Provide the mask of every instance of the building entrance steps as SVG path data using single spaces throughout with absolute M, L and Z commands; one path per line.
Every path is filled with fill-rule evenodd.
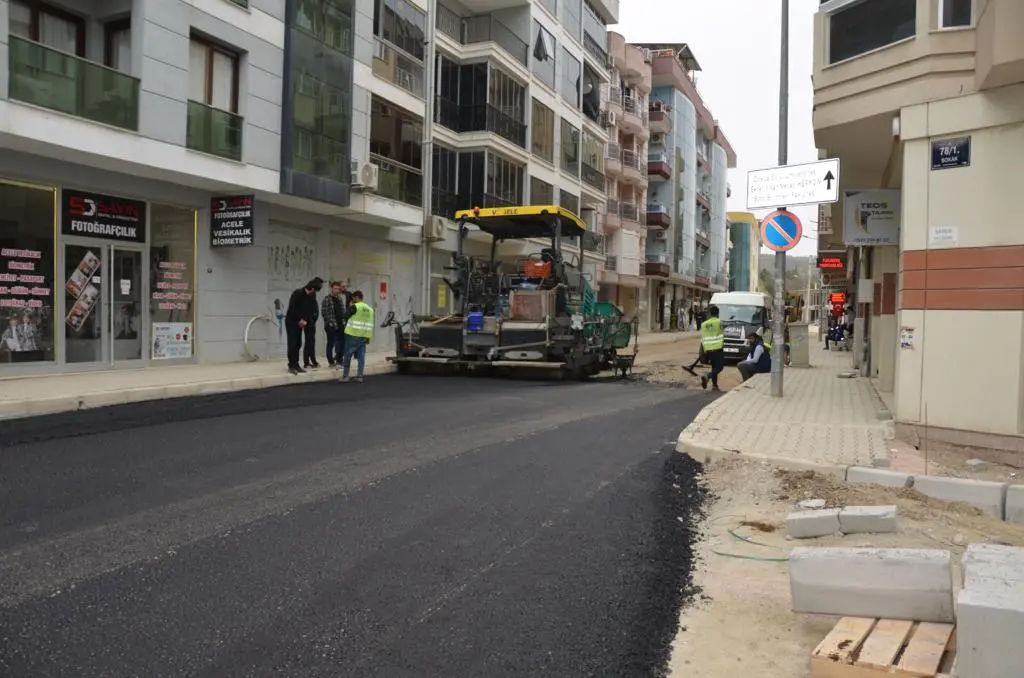
M 811 341 L 811 368 L 786 368 L 784 380 L 784 397 L 777 398 L 770 396 L 770 374 L 759 375 L 731 390 L 707 406 L 679 436 L 676 449 L 704 462 L 736 455 L 768 460 L 797 469 L 838 470 L 853 465 L 870 467 L 888 459 L 889 441 L 895 437 L 895 429 L 887 409 L 876 393 L 869 379 L 861 377 L 843 378 L 839 375 L 853 372 L 851 352 L 825 351 L 822 343 Z
M 154 367 L 0 378 L 0 420 L 160 399 L 221 393 L 337 379 L 341 372 L 329 368 L 321 355 L 322 368 L 299 375 L 288 375 L 285 360 Z M 640 333 L 639 347 L 676 342 L 694 336 L 694 332 L 670 332 L 653 334 Z M 366 360 L 365 375 L 391 373 L 395 369 L 386 361 L 386 353 L 369 353 Z

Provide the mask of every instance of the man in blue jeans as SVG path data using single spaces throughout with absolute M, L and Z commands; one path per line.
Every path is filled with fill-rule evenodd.
M 362 383 L 364 374 L 366 347 L 372 339 L 374 330 L 374 310 L 364 302 L 362 292 L 358 290 L 352 293 L 352 301 L 344 331 L 345 339 L 343 374 L 340 381 L 349 382 L 350 367 L 353 356 L 357 358 L 358 368 L 355 383 Z
M 756 332 L 752 332 L 749 337 L 750 350 L 747 357 L 737 365 L 739 371 L 744 382 L 751 378 L 754 374 L 765 373 L 771 373 L 771 356 L 769 351 L 764 344 L 763 340 Z
M 348 305 L 344 290 L 344 284 L 338 280 L 331 283 L 330 294 L 323 299 L 321 306 L 321 317 L 323 318 L 326 337 L 326 356 L 330 366 L 340 368 L 343 360 L 344 334 L 344 328 L 348 310 Z

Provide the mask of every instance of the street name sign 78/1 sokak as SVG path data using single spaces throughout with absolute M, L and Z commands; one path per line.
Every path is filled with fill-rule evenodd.
M 810 204 L 835 203 L 839 201 L 840 159 L 828 159 L 816 162 L 756 170 L 748 172 L 747 183 L 747 208 L 751 210 L 760 209 L 771 209 Z

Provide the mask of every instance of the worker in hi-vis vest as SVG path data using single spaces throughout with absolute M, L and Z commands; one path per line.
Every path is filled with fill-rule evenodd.
M 349 310 L 347 322 L 345 326 L 345 352 L 341 382 L 348 382 L 351 362 L 353 355 L 357 361 L 357 374 L 354 380 L 358 383 L 363 383 L 366 351 L 368 343 L 372 340 L 374 329 L 374 309 L 364 302 L 363 292 L 357 290 L 352 293 L 352 304 Z
M 722 325 L 719 316 L 719 308 L 712 304 L 709 308 L 710 317 L 702 323 L 700 328 L 701 338 L 701 345 L 711 369 L 709 374 L 701 377 L 702 388 L 706 389 L 710 380 L 714 391 L 720 390 L 718 384 L 718 377 L 724 368 L 724 335 Z

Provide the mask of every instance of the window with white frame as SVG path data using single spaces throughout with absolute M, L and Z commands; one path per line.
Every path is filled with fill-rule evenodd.
M 938 0 L 938 26 L 941 28 L 955 28 L 968 27 L 973 24 L 973 8 L 974 0 Z

